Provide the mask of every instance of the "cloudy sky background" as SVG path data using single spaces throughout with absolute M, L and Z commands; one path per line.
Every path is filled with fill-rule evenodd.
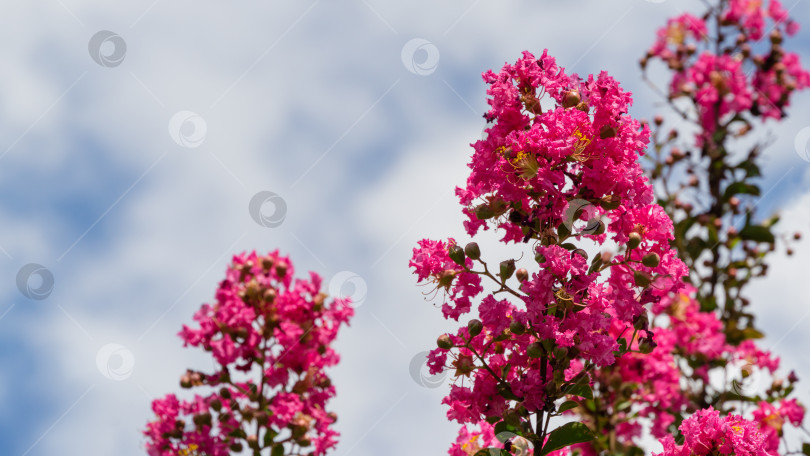
M 546 47 L 567 70 L 585 74 L 606 69 L 637 95 L 633 115 L 650 116 L 659 101 L 641 81 L 637 62 L 666 18 L 699 5 L 697 1 L 594 0 L 566 2 L 382 2 L 377 0 L 278 2 L 160 1 L 124 5 L 82 0 L 15 1 L 4 4 L 0 22 L 0 192 L 0 455 L 140 455 L 151 399 L 178 390 L 178 377 L 187 367 L 210 368 L 208 356 L 182 347 L 176 334 L 202 302 L 209 302 L 233 252 L 279 249 L 291 255 L 299 273 L 315 269 L 328 280 L 348 270 L 367 290 L 351 326 L 337 341 L 343 362 L 332 371 L 339 395 L 332 403 L 343 437 L 334 455 L 443 454 L 456 433 L 439 402 L 448 387 L 424 388 L 410 376 L 409 362 L 429 347 L 446 327 L 437 308 L 426 301 L 407 266 L 412 246 L 422 237 L 466 239 L 452 188 L 464 181 L 471 143 L 481 135 L 486 104 L 481 72 L 515 60 L 525 48 L 538 54 Z M 774 258 L 771 277 L 751 289 L 769 345 L 810 382 L 807 284 L 810 246 L 803 242 L 792 259 Z M 795 140 L 810 123 L 810 93 L 796 96 L 790 119 L 771 129 L 777 140 L 766 156 L 764 194 L 757 208 L 782 211 L 785 231 L 810 228 L 810 164 L 793 149 Z M 42 264 L 54 277 L 53 292 L 44 300 L 29 300 L 17 289 L 17 272 L 28 263 Z M 286 219 L 274 229 L 258 225 L 247 210 L 251 198 L 261 191 L 277 193 L 286 203 Z M 113 31 L 127 44 L 123 62 L 107 67 L 97 64 L 87 50 L 91 37 L 101 30 Z M 810 65 L 810 22 L 789 45 Z M 810 2 L 787 2 L 794 18 L 810 18 Z M 405 46 L 415 38 L 432 43 L 412 55 Z M 810 387 L 803 385 L 801 396 L 810 399 Z

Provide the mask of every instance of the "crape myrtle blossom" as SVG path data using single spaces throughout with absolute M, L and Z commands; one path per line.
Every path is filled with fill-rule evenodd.
M 756 328 L 744 286 L 767 273 L 767 258 L 777 241 L 792 242 L 802 238 L 797 232 L 791 241 L 772 229 L 779 217 L 762 220 L 753 210 L 760 191 L 761 156 L 768 143 L 751 136 L 753 131 L 785 117 L 794 92 L 810 87 L 810 74 L 802 67 L 797 54 L 787 51 L 785 41 L 799 29 L 778 0 L 707 0 L 705 15 L 684 14 L 666 21 L 641 63 L 642 70 L 660 61 L 671 71 L 664 85 L 660 93 L 679 119 L 670 126 L 660 114 L 651 123 L 651 144 L 646 171 L 655 185 L 657 201 L 674 223 L 673 246 L 689 268 L 688 285 L 653 302 L 648 320 L 637 325 L 653 333 L 656 344 L 648 355 L 631 353 L 592 374 L 594 399 L 573 410 L 598 438 L 586 443 L 594 453 L 641 454 L 642 437 L 664 438 L 666 454 L 704 454 L 689 441 L 678 447 L 668 436 L 688 433 L 682 427 L 688 423 L 716 424 L 712 432 L 726 432 L 720 440 L 731 442 L 737 438 L 726 430 L 745 430 L 762 442 L 761 447 L 737 448 L 737 455 L 762 448 L 771 455 L 797 453 L 795 446 L 782 438 L 784 426 L 801 427 L 805 409 L 791 397 L 797 378 L 792 372 L 786 376 L 778 371 L 780 359 L 757 344 L 764 335 Z M 679 134 L 697 127 L 696 137 Z M 623 327 L 613 325 L 611 335 L 619 335 Z M 752 414 L 750 404 L 759 404 Z M 728 454 L 718 447 L 716 454 Z
M 211 374 L 189 370 L 181 377 L 180 386 L 200 391 L 190 399 L 179 399 L 174 393 L 154 401 L 151 407 L 157 417 L 145 429 L 147 453 L 151 456 L 198 455 L 223 456 L 246 449 L 256 454 L 267 448 L 274 455 L 322 455 L 336 445 L 338 433 L 331 428 L 337 416 L 326 409 L 327 401 L 335 395 L 335 389 L 324 369 L 338 363 L 339 355 L 330 347 L 342 325 L 347 325 L 354 311 L 345 298 L 330 299 L 321 291 L 322 278 L 312 271 L 307 279 L 295 279 L 293 266 L 289 258 L 275 251 L 261 257 L 254 252 L 235 256 L 216 292 L 215 303 L 203 305 L 194 316 L 196 327 L 184 326 L 179 334 L 186 346 L 200 347 L 212 354 L 218 366 Z
M 468 235 L 473 237 L 481 230 L 500 229 L 503 243 L 523 244 L 534 261 L 531 267 L 517 269 L 517 259 L 504 259 L 493 272 L 475 241 L 462 246 L 455 240 L 422 240 L 414 250 L 410 264 L 421 283 L 433 286 L 435 299 L 441 299 L 443 317 L 457 321 L 471 313 L 474 317 L 455 333 L 441 335 L 427 361 L 432 374 L 450 370 L 456 379 L 443 403 L 448 406 L 447 417 L 462 424 L 458 442 L 449 450 L 452 455 L 470 454 L 468 450 L 492 445 L 487 426 L 493 427 L 496 437 L 506 431 L 545 451 L 560 450 L 590 434 L 580 422 L 549 431 L 547 418 L 561 413 L 559 400 L 590 396 L 590 377 L 595 367 L 610 365 L 630 351 L 649 353 L 656 345 L 652 332 L 641 324 L 647 320 L 647 308 L 678 289 L 686 269 L 670 246 L 673 225 L 663 210 L 653 203 L 653 192 L 638 162 L 648 143 L 649 129 L 627 113 L 633 98 L 606 72 L 584 78 L 566 73 L 546 51 L 538 58 L 526 51 L 515 64 L 506 64 L 500 72 L 484 72 L 489 104 L 487 137 L 475 143 L 466 186 L 455 190 L 467 219 L 464 224 Z M 618 250 L 589 257 L 583 247 L 608 243 L 618 244 Z M 483 277 L 498 288 L 493 292 L 484 293 Z M 473 439 L 466 425 L 479 425 L 479 434 Z M 499 439 L 498 449 L 509 443 Z
M 697 122 L 703 129 L 698 138 L 698 145 L 702 145 L 717 129 L 728 127 L 735 121 L 742 125 L 757 117 L 779 119 L 785 116 L 785 108 L 790 105 L 790 96 L 794 91 L 810 87 L 810 74 L 802 66 L 796 53 L 786 51 L 782 45 L 785 36 L 790 36 L 798 32 L 798 24 L 791 18 L 778 0 L 760 0 L 721 0 L 702 18 L 687 13 L 669 20 L 666 26 L 659 30 L 656 41 L 642 61 L 642 69 L 652 60 L 662 60 L 673 72 L 667 96 L 673 100 L 685 97 L 693 100 L 698 110 Z M 756 51 L 764 46 L 759 44 L 765 30 L 769 30 L 769 46 L 761 52 Z M 719 35 L 719 40 L 709 39 Z
M 670 435 L 661 441 L 665 450 L 661 453 L 653 453 L 654 456 L 772 456 L 776 453 L 771 453 L 766 450 L 765 436 L 754 422 L 744 419 L 738 415 L 720 416 L 720 412 L 711 407 L 698 411 L 683 422 L 679 428 L 684 437 L 683 445 L 677 445 L 674 438 Z

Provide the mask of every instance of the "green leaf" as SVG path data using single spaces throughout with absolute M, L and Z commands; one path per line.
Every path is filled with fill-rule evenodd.
M 764 226 L 750 225 L 746 225 L 739 233 L 740 239 L 766 243 L 775 243 L 775 238 L 770 229 Z
M 283 445 L 279 444 L 273 447 L 271 454 L 271 456 L 284 456 L 284 449 Z
M 727 187 L 724 193 L 724 199 L 729 200 L 733 196 L 740 194 L 746 194 L 756 196 L 760 196 L 760 191 L 759 187 L 754 185 L 743 182 L 734 182 Z
M 511 456 L 510 453 L 505 450 L 500 448 L 491 447 L 489 448 L 485 448 L 480 450 L 476 452 L 474 456 Z
M 802 453 L 806 455 L 810 455 L 810 443 L 803 443 L 802 448 Z
M 494 432 L 496 436 L 503 433 L 510 433 L 516 435 L 522 435 L 520 428 L 517 427 L 510 424 L 505 421 L 499 421 L 494 427 Z
M 742 334 L 745 339 L 760 339 L 764 337 L 764 334 L 754 328 L 750 327 L 749 327 L 742 330 Z
M 563 402 L 558 409 L 558 413 L 562 413 L 566 411 L 571 410 L 579 406 L 579 404 L 575 401 L 570 400 Z
M 577 443 L 592 441 L 595 437 L 588 427 L 582 423 L 578 422 L 569 422 L 551 432 L 545 444 L 542 448 L 541 456 L 549 453 Z
M 563 391 L 567 394 L 579 396 L 588 399 L 592 399 L 594 398 L 592 389 L 585 378 L 583 376 L 578 382 L 571 384 Z

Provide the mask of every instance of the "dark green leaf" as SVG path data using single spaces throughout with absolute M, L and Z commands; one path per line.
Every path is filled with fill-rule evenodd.
M 566 411 L 571 410 L 579 406 L 578 402 L 573 401 L 569 400 L 564 402 L 563 402 L 558 409 L 558 412 L 561 413 Z
M 564 391 L 567 394 L 579 396 L 588 399 L 593 399 L 593 392 L 590 386 L 585 378 L 581 378 L 579 382 L 574 383 L 567 387 Z
M 806 455 L 810 455 L 810 443 L 803 443 L 802 448 L 802 453 Z
M 271 456 L 284 456 L 284 449 L 283 445 L 279 444 L 273 447 L 271 454 Z
M 757 196 L 761 195 L 759 187 L 754 185 L 743 182 L 734 182 L 727 187 L 724 193 L 724 199 L 729 200 L 733 196 L 740 194 L 745 194 Z
M 748 225 L 743 228 L 739 233 L 740 239 L 766 243 L 774 243 L 775 239 L 774 235 L 771 233 L 770 229 L 764 226 Z
M 586 425 L 578 422 L 570 422 L 556 429 L 550 433 L 548 439 L 542 448 L 541 455 L 545 455 L 549 453 L 566 447 L 578 443 L 586 442 L 594 439 L 594 435 Z

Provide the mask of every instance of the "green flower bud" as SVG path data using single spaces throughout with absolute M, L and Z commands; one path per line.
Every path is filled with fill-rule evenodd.
M 628 239 L 627 246 L 628 250 L 632 250 L 636 248 L 640 245 L 642 239 L 641 238 L 640 234 L 636 232 L 632 232 L 629 236 L 629 241 Z
M 510 259 L 511 260 L 505 260 L 500 263 L 500 278 L 504 281 L 510 278 L 514 273 L 516 269 L 514 260 Z
M 524 334 L 526 329 L 524 325 L 520 322 L 516 320 L 513 320 L 510 324 L 509 328 L 511 333 L 515 334 L 516 335 L 520 335 Z
M 529 344 L 527 348 L 527 355 L 532 358 L 538 358 L 544 355 L 544 350 L 541 344 L 537 342 L 532 342 L 534 343 Z
M 443 334 L 437 338 L 437 346 L 442 349 L 447 350 L 448 350 L 453 347 L 453 344 L 451 340 L 447 334 Z
M 477 319 L 473 319 L 468 322 L 467 326 L 470 335 L 474 337 L 480 334 L 483 329 L 483 325 L 481 321 Z
M 473 260 L 479 260 L 481 253 L 478 244 L 474 242 L 470 242 L 465 246 L 464 251 L 467 257 Z
M 556 346 L 553 351 L 555 359 L 564 359 L 567 355 L 569 350 L 565 347 L 559 346 Z
M 565 93 L 564 95 L 562 104 L 564 108 L 568 108 L 575 107 L 581 102 L 581 98 L 579 92 L 576 90 L 572 90 Z
M 645 272 L 641 271 L 634 271 L 634 281 L 637 286 L 642 287 L 646 287 L 651 283 L 651 278 L 649 274 Z
M 459 246 L 455 244 L 449 246 L 448 253 L 450 258 L 457 264 L 461 266 L 465 266 L 465 255 L 464 250 Z
M 654 350 L 657 345 L 651 338 L 642 338 L 639 343 L 639 350 L 644 354 L 649 354 Z
M 648 267 L 657 267 L 660 263 L 660 257 L 657 253 L 651 252 L 653 253 L 649 253 L 642 258 L 642 264 Z

